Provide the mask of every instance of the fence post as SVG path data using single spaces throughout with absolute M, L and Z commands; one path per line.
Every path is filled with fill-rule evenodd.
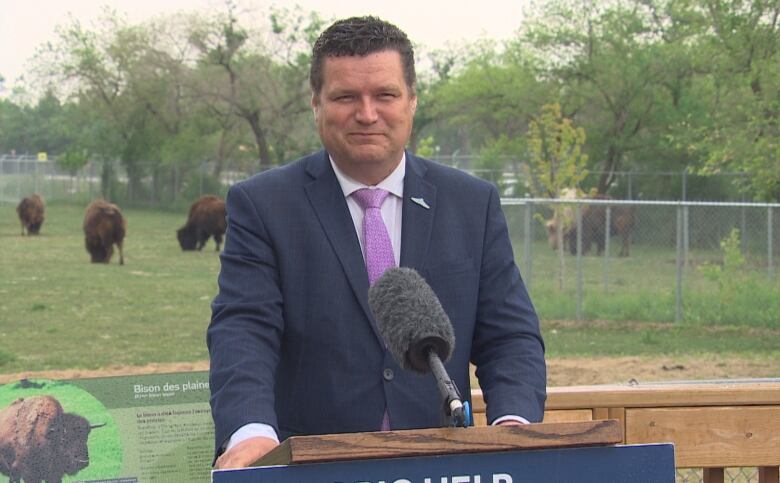
M 94 198 L 94 186 L 93 186 L 95 174 L 94 172 L 95 166 L 94 162 L 90 161 L 89 166 L 88 180 L 89 194 L 89 198 L 88 203 Z
M 682 201 L 686 201 L 687 199 L 687 169 L 683 169 L 682 174 Z
M 32 192 L 35 193 L 39 193 L 39 182 L 38 178 L 39 164 L 41 162 L 36 159 L 35 159 L 33 164 L 34 168 L 33 173 L 33 188 Z
M 771 206 L 767 208 L 767 261 L 768 277 L 771 282 L 773 279 L 773 215 L 772 208 Z
M 683 208 L 683 271 L 687 273 L 687 269 L 689 261 L 689 248 L 690 244 L 689 235 L 689 206 L 685 205 Z
M 5 171 L 4 167 L 5 161 L 5 156 L 0 154 L 0 203 L 5 202 Z
M 605 234 L 604 257 L 604 289 L 605 293 L 608 292 L 609 274 L 609 256 L 610 250 L 611 228 L 611 206 L 607 204 L 606 208 L 605 225 Z
M 682 263 L 683 241 L 682 239 L 683 209 L 682 205 L 678 205 L 677 212 L 676 249 L 677 247 L 676 262 L 676 289 L 675 293 L 676 297 L 675 310 L 675 322 L 680 322 L 682 319 Z
M 744 205 L 740 208 L 741 214 L 740 241 L 742 254 L 748 253 L 748 236 L 746 228 L 746 208 Z
M 21 198 L 21 181 L 22 177 L 21 170 L 21 164 L 20 159 L 18 156 L 16 159 L 16 170 L 17 174 L 16 181 L 16 191 L 17 191 L 16 195 L 16 200 L 20 200 Z
M 576 250 L 576 320 L 582 320 L 583 290 L 582 265 L 582 214 L 581 203 L 576 203 L 576 223 L 577 227 Z M 563 250 L 563 247 L 559 247 L 559 250 Z
M 531 236 L 533 203 L 528 202 L 524 205 L 526 206 L 524 222 L 524 254 L 523 254 L 525 268 L 523 276 L 527 290 L 530 292 L 531 282 L 531 271 L 532 267 L 531 252 L 531 244 L 533 237 Z

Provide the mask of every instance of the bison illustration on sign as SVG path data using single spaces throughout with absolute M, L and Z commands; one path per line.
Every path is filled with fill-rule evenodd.
M 226 208 L 225 201 L 215 195 L 204 195 L 197 199 L 191 206 L 186 224 L 176 232 L 182 250 L 202 250 L 209 237 L 213 236 L 216 243 L 216 251 L 219 251 L 223 236 L 226 230 Z
M 26 231 L 26 235 L 37 235 L 44 220 L 44 203 L 41 197 L 35 193 L 22 199 L 16 208 L 21 224 L 21 233 L 23 237 Z
M 105 425 L 91 425 L 84 417 L 71 413 L 65 413 L 58 400 L 50 396 L 35 396 L 25 399 L 18 399 L 0 412 L 0 472 L 8 476 L 10 483 L 41 483 L 60 483 L 65 474 L 72 476 L 89 465 L 89 456 L 87 441 L 91 430 Z
M 96 199 L 87 207 L 83 224 L 83 229 L 85 236 L 85 247 L 90 254 L 92 263 L 109 263 L 113 253 L 113 245 L 117 246 L 119 253 L 119 264 L 124 265 L 123 252 L 123 242 L 126 231 L 126 222 L 120 210 L 117 206 L 102 199 Z

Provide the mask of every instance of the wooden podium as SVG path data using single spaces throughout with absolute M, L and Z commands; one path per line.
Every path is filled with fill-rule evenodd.
M 446 428 L 292 437 L 257 462 L 256 467 L 238 470 L 218 470 L 212 472 L 212 482 L 217 483 L 273 482 L 280 483 L 514 483 L 520 482 L 561 483 L 645 483 L 674 483 L 675 478 L 673 445 L 669 444 L 649 445 L 618 445 L 623 439 L 618 420 L 601 420 L 582 422 L 460 428 Z

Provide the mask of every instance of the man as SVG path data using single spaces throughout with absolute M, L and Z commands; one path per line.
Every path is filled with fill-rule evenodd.
M 338 21 L 324 32 L 314 46 L 310 77 L 314 115 L 325 150 L 234 185 L 227 198 L 228 230 L 208 341 L 211 360 L 211 401 L 216 430 L 217 468 L 243 467 L 254 462 L 290 435 L 420 428 L 441 426 L 441 403 L 433 375 L 422 376 L 401 369 L 383 345 L 367 303 L 367 292 L 378 273 L 372 267 L 382 242 L 390 263 L 418 270 L 437 294 L 455 329 L 456 345 L 447 369 L 465 396 L 470 395 L 469 362 L 474 362 L 487 405 L 488 420 L 493 423 L 513 424 L 541 420 L 545 397 L 546 373 L 538 321 L 514 261 L 506 224 L 495 186 L 463 173 L 405 153 L 416 106 L 414 56 L 408 37 L 396 27 L 371 16 Z M 362 194 L 378 194 L 385 200 L 371 207 L 362 205 Z M 380 242 L 368 228 L 375 229 L 380 212 Z

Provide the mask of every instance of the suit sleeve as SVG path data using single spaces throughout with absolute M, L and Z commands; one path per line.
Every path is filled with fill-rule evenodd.
M 221 269 L 219 277 L 219 292 L 212 304 L 212 318 L 207 333 L 207 341 L 210 357 L 210 381 L 212 414 L 215 424 L 215 436 L 218 454 L 235 430 L 249 423 L 267 424 L 279 432 L 274 406 L 274 380 L 284 326 L 282 313 L 283 309 L 276 255 L 266 225 L 241 184 L 232 186 L 227 198 L 227 210 L 228 226 L 224 251 L 221 255 Z
M 477 317 L 472 348 L 472 361 L 477 367 L 476 373 L 486 402 L 488 423 L 503 415 L 518 415 L 534 423 L 542 420 L 546 395 L 546 367 L 544 357 L 544 346 L 536 313 L 516 265 L 507 226 L 496 189 L 492 188 L 488 204 L 480 278 Z

